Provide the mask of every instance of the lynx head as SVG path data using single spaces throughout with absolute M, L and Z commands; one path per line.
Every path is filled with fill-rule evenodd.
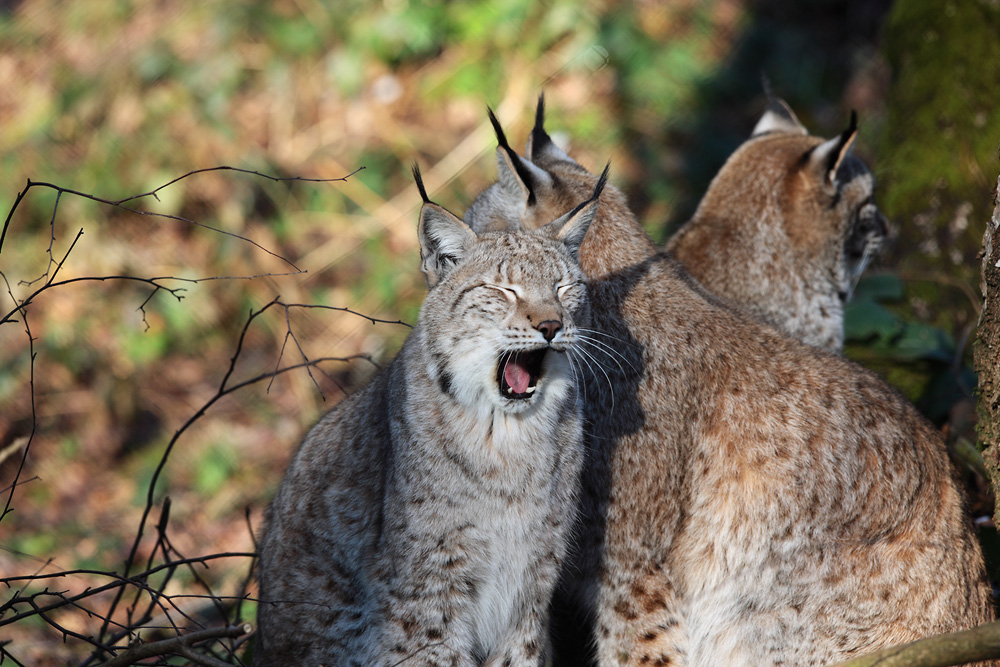
M 579 327 L 588 324 L 589 310 L 585 279 L 577 261 L 577 253 L 595 214 L 602 189 L 598 186 L 586 200 L 538 229 L 503 232 L 474 230 L 445 209 L 429 200 L 416 167 L 414 173 L 423 201 L 418 229 L 423 272 L 430 288 L 420 314 L 419 325 L 427 350 L 427 370 L 442 392 L 470 409 L 524 414 L 542 400 L 555 400 L 570 393 L 572 372 L 568 357 L 578 343 Z
M 712 181 L 693 218 L 669 241 L 667 248 L 706 288 L 744 307 L 789 334 L 812 344 L 839 351 L 842 344 L 843 306 L 861 274 L 887 234 L 887 222 L 874 202 L 874 178 L 864 163 L 850 152 L 857 133 L 856 114 L 852 113 L 848 128 L 830 140 L 810 135 L 785 102 L 770 97 L 768 107 L 748 139 L 733 153 Z
M 759 160 L 764 173 L 776 171 L 784 178 L 785 222 L 790 238 L 802 238 L 806 247 L 823 243 L 824 238 L 842 240 L 848 280 L 856 280 L 880 246 L 887 233 L 887 221 L 874 203 L 875 180 L 866 165 L 850 152 L 857 134 L 857 115 L 852 111 L 849 126 L 837 137 L 827 140 L 811 137 L 787 104 L 780 99 L 771 98 L 767 109 L 754 129 L 750 139 L 740 150 L 745 150 L 745 160 L 751 163 Z

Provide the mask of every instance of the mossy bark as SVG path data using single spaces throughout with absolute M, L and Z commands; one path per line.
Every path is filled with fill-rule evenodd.
M 984 447 L 984 457 L 995 497 L 1000 498 L 1000 178 L 998 178 L 997 187 L 994 191 L 994 209 L 983 236 L 982 277 L 981 287 L 984 298 L 984 303 L 978 326 L 978 334 L 974 352 L 974 362 L 978 377 L 979 438 Z
M 1000 106 L 996 102 L 1000 75 L 1000 4 L 987 0 L 944 0 L 935 3 L 922 0 L 899 0 L 894 3 L 885 26 L 883 52 L 892 69 L 893 77 L 886 105 L 886 122 L 875 167 L 880 189 L 879 204 L 898 229 L 895 257 L 886 258 L 908 279 L 908 295 L 922 305 L 925 318 L 955 335 L 974 323 L 975 313 L 972 307 L 955 307 L 958 294 L 953 284 L 955 278 L 973 288 L 978 281 L 978 255 L 982 233 L 978 223 L 988 217 L 991 203 L 983 194 L 991 189 L 996 172 L 997 130 L 1000 125 Z

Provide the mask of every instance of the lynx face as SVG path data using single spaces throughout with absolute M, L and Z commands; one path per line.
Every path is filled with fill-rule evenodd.
M 578 341 L 577 321 L 586 316 L 587 307 L 584 278 L 563 242 L 520 231 L 504 238 L 496 234 L 485 235 L 469 248 L 462 265 L 435 287 L 435 298 L 427 300 L 421 317 L 432 352 L 430 375 L 437 379 L 441 389 L 467 406 L 492 407 L 508 413 L 524 412 L 549 391 L 564 393 L 571 374 L 566 354 Z
M 847 232 L 844 244 L 844 255 L 849 286 L 848 298 L 870 262 L 877 254 L 888 232 L 887 220 L 874 202 L 875 186 L 874 178 L 864 163 L 849 154 L 836 175 L 843 198 L 838 208 L 848 222 Z
M 791 336 L 838 353 L 843 345 L 843 308 L 864 269 L 877 252 L 887 232 L 887 222 L 874 203 L 874 178 L 864 163 L 849 152 L 857 131 L 853 115 L 850 127 L 834 139 L 826 140 L 809 135 L 785 103 L 774 99 L 749 139 L 730 157 L 713 180 L 695 214 L 668 243 L 667 248 L 703 286 Z
M 572 380 L 567 352 L 579 342 L 578 323 L 588 315 L 585 279 L 575 256 L 596 209 L 596 196 L 536 231 L 488 232 L 477 235 L 470 227 L 442 208 L 425 201 L 420 232 L 423 267 L 431 289 L 420 316 L 430 353 L 429 375 L 436 380 L 441 390 L 467 407 L 482 410 L 521 413 L 528 411 L 548 393 L 565 396 Z

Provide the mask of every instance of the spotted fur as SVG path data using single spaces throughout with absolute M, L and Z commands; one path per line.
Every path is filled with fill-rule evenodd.
M 450 666 L 537 667 L 546 663 L 548 607 L 574 515 L 583 453 L 576 363 L 589 310 L 584 277 L 574 257 L 596 210 L 598 193 L 571 212 L 538 231 L 477 234 L 425 196 L 424 202 L 419 230 L 422 266 L 430 287 L 417 324 L 393 362 L 368 385 L 342 401 L 309 432 L 290 465 L 269 511 L 260 554 L 261 599 L 255 665 Z M 516 374 L 507 375 L 511 351 L 546 351 L 529 384 Z M 519 399 L 502 395 L 508 377 L 518 389 Z
M 855 115 L 842 135 L 829 140 L 810 135 L 782 100 L 772 99 L 749 139 L 732 154 L 711 183 L 693 218 L 672 237 L 666 247 L 696 279 L 711 291 L 796 339 L 839 353 L 842 349 L 844 307 L 859 277 L 878 250 L 887 232 L 887 223 L 874 202 L 874 178 L 865 164 L 850 152 L 857 132 Z
M 705 667 L 829 664 L 894 644 L 985 623 L 994 615 L 982 558 L 940 434 L 880 378 L 845 359 L 793 339 L 716 299 L 645 235 L 619 192 L 609 185 L 579 256 L 589 282 L 594 327 L 614 349 L 599 368 L 585 372 L 586 461 L 571 559 L 563 569 L 555 607 L 568 622 L 559 625 L 557 665 L 581 665 L 593 660 L 602 667 L 663 665 Z M 541 105 L 525 159 L 511 150 L 500 132 L 499 170 L 508 172 L 468 209 L 466 220 L 475 229 L 531 229 L 591 189 L 596 178 L 553 144 L 545 132 Z M 592 654 L 572 650 L 588 644 L 572 631 L 589 625 Z M 510 165 L 519 160 L 531 164 L 514 171 Z M 527 179 L 511 188 L 512 175 Z

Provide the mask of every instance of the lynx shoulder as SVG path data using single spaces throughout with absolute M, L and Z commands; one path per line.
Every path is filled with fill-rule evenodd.
M 667 253 L 658 253 L 617 191 L 609 185 L 578 256 L 589 281 L 593 329 L 614 348 L 599 369 L 584 368 L 586 462 L 570 560 L 563 569 L 553 609 L 590 624 L 590 641 L 597 655 L 567 658 L 557 633 L 557 664 L 585 664 L 592 658 L 603 667 L 662 665 L 699 667 L 827 664 L 933 634 L 968 628 L 993 619 L 992 597 L 980 551 L 939 432 L 878 377 L 843 358 L 795 340 L 712 296 Z M 530 230 L 592 188 L 597 178 L 554 145 L 545 130 L 541 103 L 525 159 L 511 149 L 498 125 L 498 180 L 471 205 L 465 219 L 475 228 Z
M 783 101 L 772 98 L 750 138 L 733 153 L 712 181 L 695 214 L 670 240 L 666 247 L 703 286 L 795 338 L 839 353 L 843 347 L 843 310 L 857 280 L 879 248 L 887 232 L 886 222 L 874 202 L 874 178 L 864 163 L 850 152 L 856 135 L 856 116 L 852 113 L 850 127 L 829 141 L 810 135 Z
M 311 429 L 292 461 L 269 511 L 261 546 L 259 628 L 255 660 L 257 665 L 458 666 L 488 665 L 539 666 L 546 662 L 548 607 L 575 511 L 583 452 L 577 375 L 589 309 L 585 280 L 575 257 L 598 205 L 599 190 L 574 210 L 534 232 L 477 234 L 444 209 L 429 201 L 417 176 L 424 200 L 419 227 L 422 265 L 429 287 L 417 324 L 393 362 L 367 386 L 342 401 Z

